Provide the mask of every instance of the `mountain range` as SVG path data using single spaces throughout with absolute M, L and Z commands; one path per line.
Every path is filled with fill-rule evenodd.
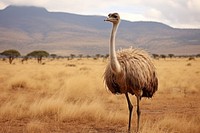
M 27 6 L 9 6 L 0 11 L 0 52 L 7 49 L 15 49 L 19 51 L 23 54 L 26 54 L 34 50 L 45 50 L 51 53 L 60 55 L 81 54 L 87 55 L 104 54 L 108 54 L 109 44 L 109 39 L 112 26 L 111 23 L 104 22 L 105 16 L 78 15 L 78 14 L 59 12 L 50 12 L 41 7 Z M 144 49 L 152 53 L 161 54 L 200 54 L 200 29 L 186 29 L 174 28 L 160 22 L 140 21 L 133 22 L 122 20 L 118 29 L 116 40 L 116 49 L 134 47 Z

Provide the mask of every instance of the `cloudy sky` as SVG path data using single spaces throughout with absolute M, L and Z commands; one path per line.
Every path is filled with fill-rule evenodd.
M 155 21 L 162 22 L 176 28 L 200 28 L 200 0 L 0 0 L 0 9 L 4 9 L 7 5 L 29 5 L 44 7 L 50 11 L 57 11 L 74 13 L 78 14 L 93 15 L 101 15 L 105 16 L 111 12 L 118 12 L 121 16 L 122 19 L 133 21 Z

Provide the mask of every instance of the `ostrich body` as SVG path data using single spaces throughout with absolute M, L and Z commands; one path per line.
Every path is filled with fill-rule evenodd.
M 128 130 L 130 133 L 132 112 L 133 106 L 129 98 L 128 92 L 129 93 L 136 96 L 137 100 L 137 131 L 139 130 L 140 112 L 139 103 L 142 97 L 146 97 L 151 98 L 156 91 L 157 91 L 158 83 L 157 76 L 156 78 L 155 68 L 153 64 L 150 56 L 145 51 L 137 49 L 133 49 L 131 48 L 122 50 L 118 52 L 115 52 L 115 38 L 117 29 L 120 22 L 120 18 L 118 13 L 112 13 L 114 14 L 109 14 L 107 19 L 104 21 L 108 21 L 113 23 L 113 25 L 110 40 L 110 47 L 109 51 L 110 55 L 109 62 L 105 71 L 104 78 L 106 84 L 108 88 L 112 93 L 117 94 L 125 94 L 127 100 L 129 111 L 129 119 Z

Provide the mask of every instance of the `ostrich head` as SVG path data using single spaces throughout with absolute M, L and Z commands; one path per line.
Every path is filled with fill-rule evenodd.
M 108 21 L 113 23 L 114 24 L 118 24 L 120 21 L 120 17 L 118 13 L 111 13 L 107 16 L 109 17 L 107 18 L 103 21 Z

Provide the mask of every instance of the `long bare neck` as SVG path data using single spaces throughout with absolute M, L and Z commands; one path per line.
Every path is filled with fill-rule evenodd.
M 119 74 L 121 72 L 121 68 L 118 60 L 117 57 L 115 49 L 115 41 L 116 33 L 118 28 L 118 24 L 113 24 L 113 26 L 110 39 L 110 52 L 109 50 L 110 54 L 110 62 L 112 71 L 116 74 Z

